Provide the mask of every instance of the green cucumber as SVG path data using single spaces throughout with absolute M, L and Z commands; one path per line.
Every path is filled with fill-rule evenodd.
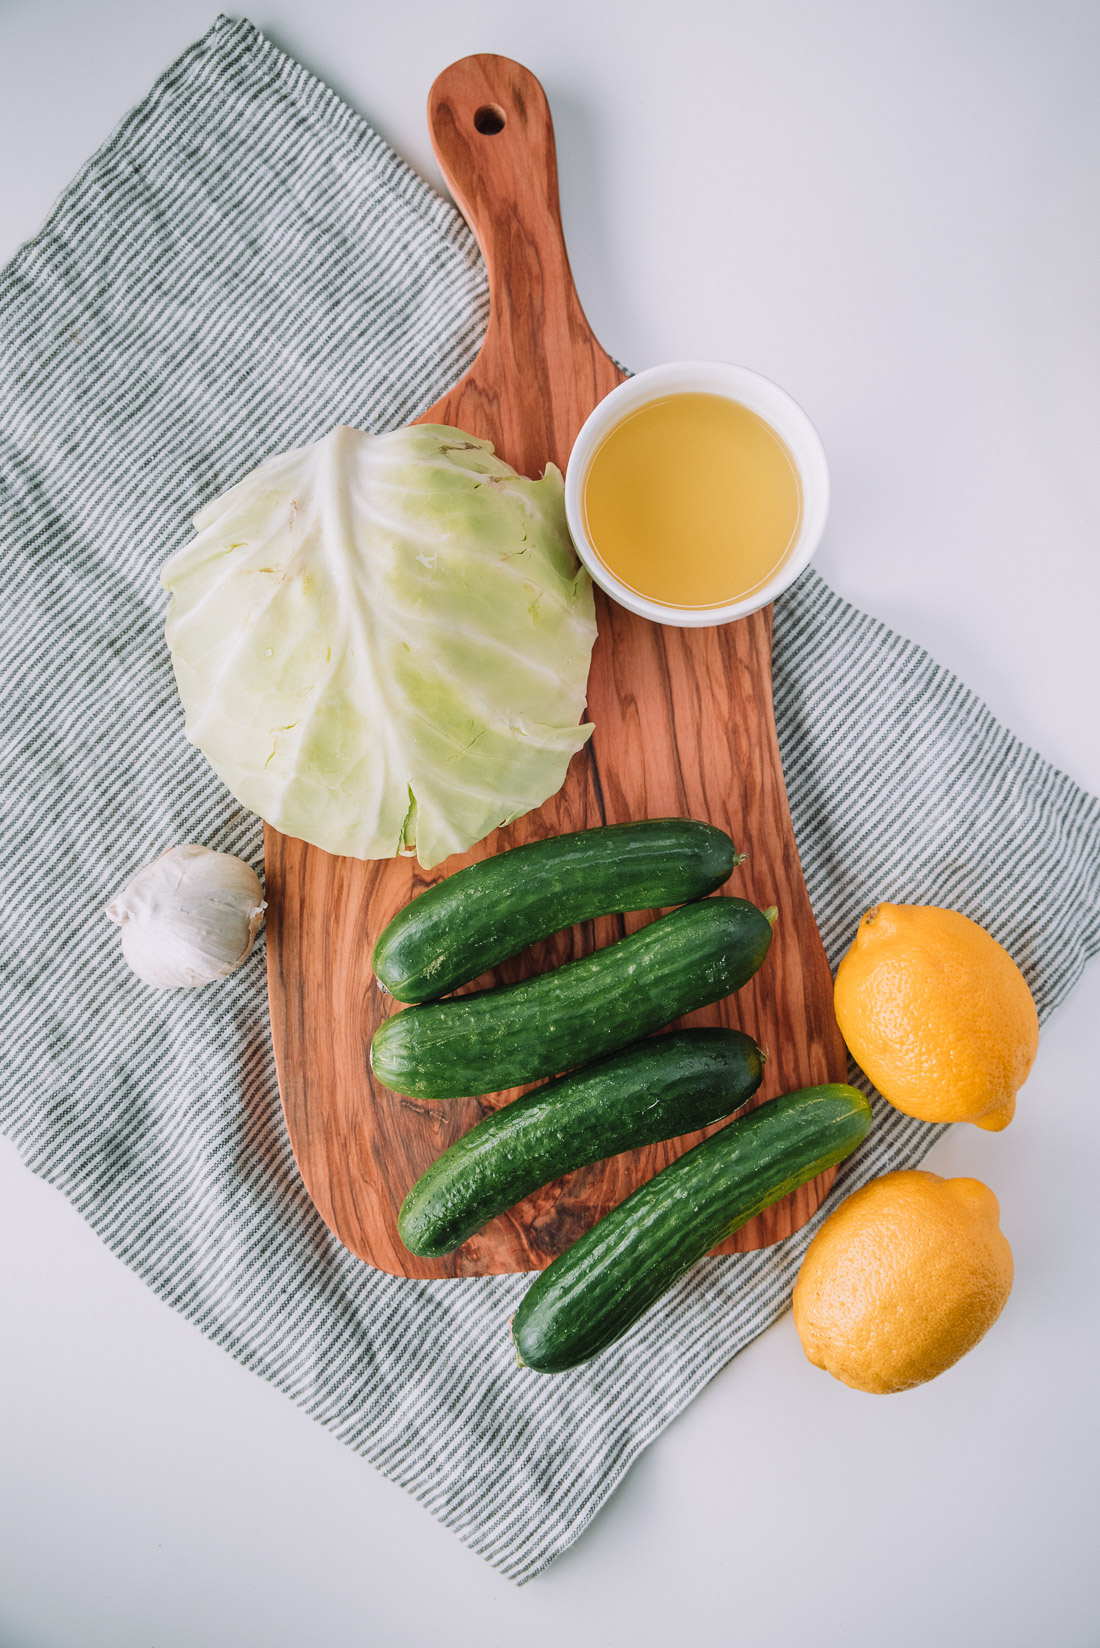
M 767 1207 L 853 1152 L 871 1125 L 871 1108 L 862 1093 L 841 1083 L 803 1089 L 763 1105 L 696 1145 L 626 1198 L 542 1272 L 524 1296 L 511 1324 L 520 1363 L 543 1372 L 560 1372 L 592 1359 L 617 1340 L 681 1277 L 712 1248 Z
M 762 1080 L 763 1056 L 749 1035 L 734 1030 L 702 1028 L 659 1035 L 587 1066 L 519 1098 L 482 1120 L 445 1151 L 407 1193 L 397 1227 L 407 1249 L 419 1255 L 438 1256 L 451 1252 L 487 1222 L 535 1190 L 580 1167 L 624 1151 L 697 1130 L 727 1116 L 747 1102 Z
M 370 1064 L 376 1078 L 399 1093 L 418 1098 L 443 1099 L 498 1091 L 577 1067 L 634 1042 L 682 1015 L 735 992 L 758 970 L 772 939 L 770 918 L 745 900 L 720 897 L 685 905 L 626 938 L 563 966 L 511 985 L 405 1009 L 386 1019 L 373 1036 Z
M 716 827 L 696 820 L 671 818 L 592 828 L 526 844 L 464 868 L 413 899 L 386 925 L 375 946 L 371 963 L 377 979 L 402 1002 L 420 1002 L 441 997 L 549 934 L 600 915 L 677 906 L 705 896 L 727 880 L 739 858 L 728 835 Z

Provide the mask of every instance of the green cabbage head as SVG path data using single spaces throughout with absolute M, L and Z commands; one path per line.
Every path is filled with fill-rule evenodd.
M 172 595 L 166 632 L 190 738 L 239 800 L 281 831 L 337 854 L 378 859 L 413 850 L 430 867 L 538 805 L 561 787 L 569 761 L 594 730 L 580 723 L 595 627 L 592 588 L 567 536 L 561 473 L 551 465 L 538 482 L 517 476 L 487 443 L 445 426 L 418 425 L 376 436 L 343 426 L 315 444 L 275 457 L 206 507 L 195 520 L 197 536 L 166 563 L 161 579 Z

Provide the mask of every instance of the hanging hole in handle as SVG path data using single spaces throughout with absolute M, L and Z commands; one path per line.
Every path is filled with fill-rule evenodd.
M 473 121 L 476 130 L 483 135 L 497 135 L 503 130 L 506 123 L 506 116 L 504 110 L 495 104 L 487 104 L 478 108 L 474 114 Z

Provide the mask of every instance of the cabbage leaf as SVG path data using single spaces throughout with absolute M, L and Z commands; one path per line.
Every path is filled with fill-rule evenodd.
M 377 859 L 413 849 L 429 867 L 533 808 L 561 787 L 569 761 L 594 730 L 580 722 L 595 626 L 591 581 L 576 559 L 565 524 L 562 476 L 552 464 L 541 481 L 520 477 L 484 442 L 442 425 L 417 425 L 377 436 L 342 426 L 314 444 L 274 457 L 202 510 L 195 520 L 196 536 L 163 567 L 162 582 L 173 595 L 165 632 L 186 717 L 186 732 L 239 800 L 279 830 L 335 853 Z

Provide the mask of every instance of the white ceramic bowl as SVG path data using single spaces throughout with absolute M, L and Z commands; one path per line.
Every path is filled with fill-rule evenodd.
M 676 362 L 649 369 L 621 383 L 598 404 L 581 428 L 568 461 L 565 489 L 567 519 L 577 552 L 594 581 L 612 598 L 630 610 L 654 622 L 683 627 L 715 626 L 736 620 L 769 604 L 801 574 L 821 540 L 828 509 L 829 483 L 827 463 L 819 436 L 803 409 L 775 383 L 743 367 L 719 362 Z M 712 393 L 740 403 L 768 423 L 788 448 L 800 476 L 802 496 L 801 517 L 795 540 L 773 576 L 742 599 L 719 606 L 679 606 L 651 600 L 624 585 L 606 566 L 586 533 L 583 505 L 583 484 L 590 463 L 603 438 L 627 416 L 649 402 L 679 393 Z

